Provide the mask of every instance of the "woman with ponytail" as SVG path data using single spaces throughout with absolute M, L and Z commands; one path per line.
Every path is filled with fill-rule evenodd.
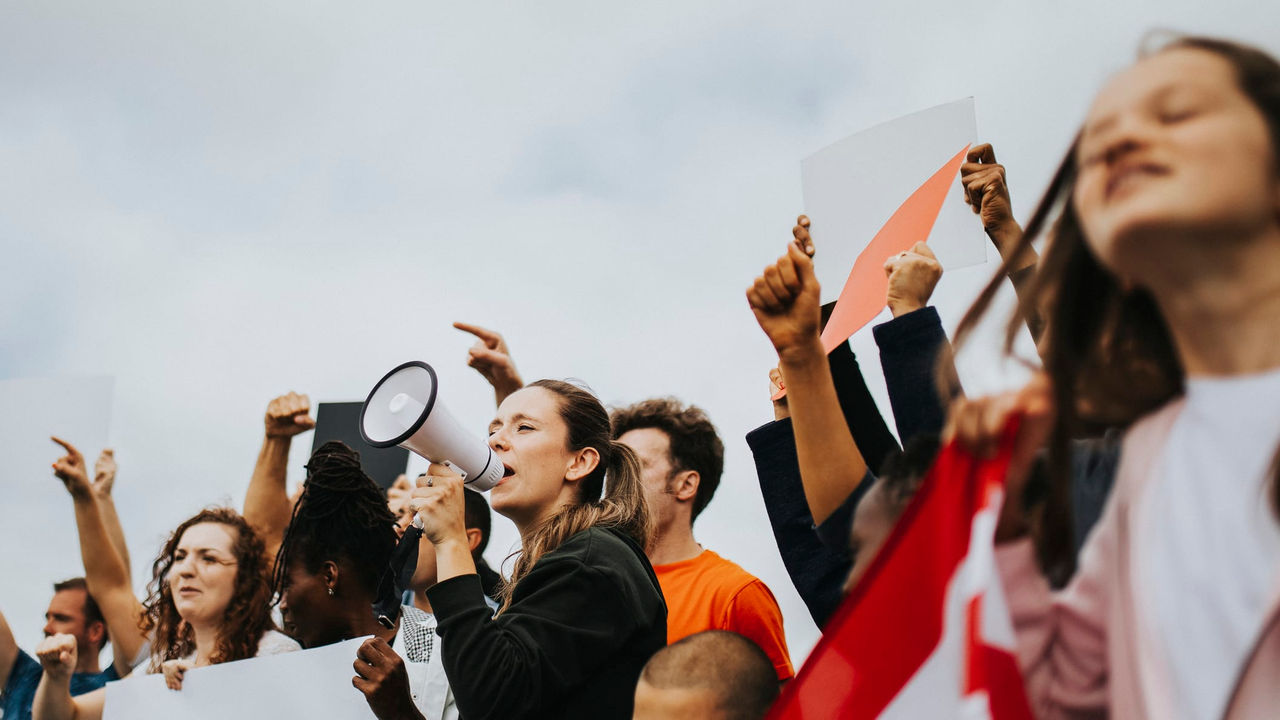
M 1021 241 L 1025 247 L 1046 227 L 1053 227 L 1029 300 L 1046 311 L 1047 327 L 1040 348 L 1046 372 L 1017 394 L 963 402 L 954 409 L 949 431 L 980 453 L 992 451 L 1011 412 L 1023 415 L 997 538 L 998 558 L 1017 635 L 1020 661 L 1038 717 L 1191 718 L 1275 718 L 1280 702 L 1280 485 L 1276 460 L 1280 421 L 1280 63 L 1262 51 L 1222 40 L 1190 37 L 1175 40 L 1114 77 L 1095 99 L 1085 125 Z M 1064 543 L 1065 483 L 1070 467 L 1070 442 L 1087 424 L 1126 427 L 1115 485 L 1106 508 L 1080 554 L 1078 571 L 1064 591 L 1051 594 L 1042 574 Z M 1028 515 L 1021 495 L 1036 450 L 1048 442 L 1051 491 L 1042 511 Z M 989 305 L 997 277 L 962 323 L 956 341 L 966 335 Z
M 489 443 L 505 467 L 505 476 L 491 492 L 491 508 L 515 522 L 523 545 L 510 579 L 505 583 L 496 616 L 488 609 L 469 549 L 465 528 L 462 478 L 445 466 L 433 464 L 410 499 L 437 553 L 438 583 L 426 592 L 437 618 L 444 663 L 461 715 L 469 720 L 535 718 L 630 718 L 637 679 L 647 659 L 666 644 L 666 607 L 656 578 L 644 553 L 652 535 L 636 457 L 628 447 L 611 440 L 609 414 L 591 393 L 565 381 L 540 380 L 506 397 L 490 427 Z

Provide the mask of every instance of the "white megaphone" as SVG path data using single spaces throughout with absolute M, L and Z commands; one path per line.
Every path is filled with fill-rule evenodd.
M 488 491 L 502 479 L 505 468 L 487 444 L 465 430 L 438 399 L 438 384 L 436 372 L 426 362 L 410 361 L 397 367 L 385 375 L 372 389 L 361 411 L 360 432 L 365 441 L 378 448 L 401 446 L 433 462 L 448 462 L 463 474 L 465 486 L 478 491 Z

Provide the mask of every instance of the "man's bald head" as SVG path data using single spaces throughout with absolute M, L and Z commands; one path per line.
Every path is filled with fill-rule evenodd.
M 768 656 L 750 640 L 733 632 L 711 630 L 689 636 L 657 652 L 643 668 L 637 690 L 634 718 L 722 718 L 726 720 L 757 720 L 765 715 L 779 691 L 776 672 Z

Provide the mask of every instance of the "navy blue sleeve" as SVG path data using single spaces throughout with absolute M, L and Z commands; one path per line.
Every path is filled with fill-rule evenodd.
M 867 466 L 874 471 L 878 470 L 888 455 L 900 449 L 897 441 L 893 436 L 868 389 L 856 358 L 849 344 L 845 341 L 829 354 L 828 361 L 836 392 L 849 430 Z
M 844 581 L 853 563 L 845 542 L 844 546 L 824 544 L 815 530 L 801 481 L 790 418 L 766 424 L 749 433 L 746 439 L 752 451 L 764 501 L 774 536 L 786 570 L 816 624 L 821 628 L 838 606 Z
M 899 436 L 903 443 L 920 434 L 936 434 L 942 431 L 946 411 L 939 391 L 936 372 L 939 359 L 951 364 L 950 352 L 942 353 L 950 346 L 935 307 L 929 306 L 901 316 L 873 328 L 873 334 L 880 350 L 881 363 Z M 868 464 L 870 468 L 879 472 L 879 466 Z M 954 364 L 947 372 L 954 377 Z

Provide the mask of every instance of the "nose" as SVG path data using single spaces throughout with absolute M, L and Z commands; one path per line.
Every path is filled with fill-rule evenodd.
M 175 559 L 171 569 L 179 577 L 188 578 L 194 576 L 194 565 L 190 555 L 181 559 Z
M 52 636 L 56 633 L 56 629 L 53 625 L 51 619 L 47 620 L 46 624 L 43 629 L 43 631 L 46 637 Z
M 1102 139 L 1102 159 L 1108 167 L 1113 166 L 1136 151 L 1144 148 L 1148 145 L 1151 120 L 1136 111 L 1129 111 L 1119 115 L 1112 126 Z
M 488 437 L 488 443 L 490 448 L 496 451 L 509 449 L 509 440 L 506 435 L 505 430 L 499 430 Z

